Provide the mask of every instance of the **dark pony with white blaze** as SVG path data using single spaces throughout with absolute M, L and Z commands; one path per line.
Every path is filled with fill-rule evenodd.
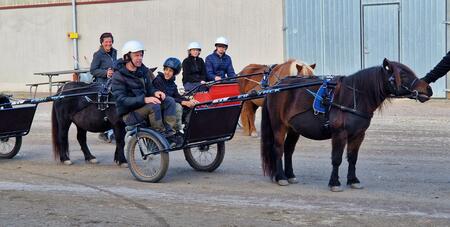
M 365 133 L 370 124 L 373 112 L 382 106 L 386 99 L 393 97 L 405 97 L 414 98 L 422 102 L 426 102 L 431 94 L 431 89 L 428 84 L 418 79 L 413 71 L 403 64 L 384 59 L 382 66 L 365 69 L 346 77 L 338 77 L 332 80 L 336 83 L 333 104 L 329 112 L 329 122 L 324 114 L 316 115 L 312 107 L 314 97 L 306 90 L 317 91 L 319 86 L 297 89 L 268 95 L 265 99 L 262 113 L 261 132 L 261 152 L 263 172 L 276 180 L 280 186 L 298 182 L 294 173 L 292 163 L 292 155 L 300 135 L 313 140 L 322 140 L 331 139 L 332 145 L 332 171 L 328 186 L 333 191 L 342 191 L 338 173 L 339 167 L 341 163 L 344 149 L 347 145 L 347 159 L 349 164 L 348 168 L 347 183 L 351 188 L 357 189 L 362 188 L 355 172 L 359 148 L 364 139 Z M 295 83 L 319 81 L 319 78 L 287 78 L 280 84 L 287 85 Z M 284 153 L 284 171 L 282 160 Z M 328 122 L 328 127 L 323 126 Z

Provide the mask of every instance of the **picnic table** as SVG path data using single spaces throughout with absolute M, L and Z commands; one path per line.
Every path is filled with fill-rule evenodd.
M 35 95 L 36 93 L 37 87 L 40 85 L 48 84 L 49 85 L 49 90 L 50 96 L 52 93 L 52 87 L 56 85 L 57 86 L 58 86 L 65 83 L 70 81 L 71 80 L 59 81 L 53 81 L 53 77 L 65 74 L 77 74 L 90 72 L 88 68 L 83 68 L 85 69 L 65 70 L 61 71 L 45 72 L 41 72 L 33 73 L 33 75 L 46 76 L 48 77 L 48 83 L 47 82 L 43 83 L 37 83 L 27 84 L 27 86 L 30 86 L 30 93 L 31 95 L 32 88 L 35 87 Z

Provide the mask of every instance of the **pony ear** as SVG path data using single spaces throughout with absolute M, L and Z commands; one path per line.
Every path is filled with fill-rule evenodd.
M 384 58 L 383 63 L 383 67 L 387 72 L 391 74 L 392 79 L 395 80 L 395 85 L 396 83 L 397 88 L 400 88 L 401 83 L 401 79 L 399 74 L 397 73 L 396 72 L 393 78 L 392 75 L 393 73 L 394 75 L 394 71 L 392 63 L 386 58 Z
M 384 58 L 383 63 L 383 68 L 390 73 L 394 72 L 393 71 L 393 69 L 390 61 L 386 58 Z
M 302 65 L 296 64 L 297 73 L 298 75 L 301 74 L 303 67 Z
M 315 69 L 316 65 L 316 63 L 312 64 L 309 66 L 313 69 Z

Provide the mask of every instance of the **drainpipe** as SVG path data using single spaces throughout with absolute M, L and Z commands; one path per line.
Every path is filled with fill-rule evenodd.
M 74 63 L 74 68 L 75 70 L 79 69 L 79 65 L 78 60 L 79 59 L 78 54 L 78 37 L 73 39 L 73 45 Z M 72 18 L 73 26 L 73 33 L 77 34 L 77 15 L 76 4 L 76 0 L 72 0 L 72 12 L 73 20 Z

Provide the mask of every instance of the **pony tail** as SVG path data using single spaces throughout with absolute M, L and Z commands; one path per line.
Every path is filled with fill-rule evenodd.
M 271 124 L 269 112 L 267 106 L 267 98 L 266 98 L 263 105 L 262 109 L 261 128 L 261 154 L 263 174 L 266 176 L 268 175 L 274 178 L 276 171 L 276 155 L 273 148 L 274 146 L 274 137 L 273 130 Z

